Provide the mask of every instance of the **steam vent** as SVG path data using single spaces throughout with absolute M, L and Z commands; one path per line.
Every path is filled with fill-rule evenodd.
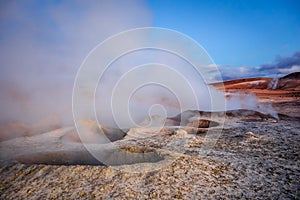
M 251 199 L 300 200 L 300 4 L 299 0 L 250 1 L 226 0 L 219 1 L 195 0 L 184 1 L 174 0 L 45 0 L 0 0 L 0 200 L 132 200 L 220 200 Z
M 125 197 L 143 199 L 151 198 L 155 199 L 182 198 L 186 199 L 198 197 L 209 198 L 225 197 L 229 199 L 242 197 L 255 198 L 259 196 L 265 198 L 281 197 L 295 199 L 299 197 L 299 133 L 300 112 L 299 91 L 296 86 L 300 79 L 294 74 L 278 79 L 278 85 L 275 90 L 269 88 L 267 83 L 273 80 L 263 78 L 260 82 L 265 88 L 255 89 L 263 86 L 256 84 L 258 79 L 247 79 L 225 82 L 225 95 L 229 98 L 236 98 L 235 93 L 244 90 L 253 94 L 240 97 L 257 99 L 257 105 L 251 109 L 237 109 L 224 112 L 213 112 L 193 110 L 187 110 L 176 115 L 164 118 L 157 115 L 141 120 L 139 126 L 126 129 L 121 129 L 110 127 L 89 119 L 83 120 L 75 126 L 50 126 L 34 125 L 16 122 L 1 125 L 0 161 L 1 185 L 1 199 L 28 198 L 37 199 L 46 197 L 51 198 L 114 198 Z M 294 84 L 295 90 L 290 90 L 283 87 L 290 87 Z M 272 98 L 272 104 L 266 102 L 268 98 Z M 80 135 L 77 130 L 84 131 L 85 135 Z M 246 89 L 241 89 L 241 85 L 246 85 Z M 213 86 L 218 88 L 218 83 Z

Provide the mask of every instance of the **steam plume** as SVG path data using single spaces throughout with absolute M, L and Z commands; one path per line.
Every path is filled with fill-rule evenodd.
M 28 123 L 32 123 L 52 115 L 58 116 L 63 124 L 72 122 L 71 103 L 71 97 L 73 84 L 76 72 L 81 63 L 90 50 L 96 45 L 111 35 L 127 29 L 143 26 L 147 26 L 151 25 L 151 15 L 142 1 L 136 1 L 131 1 L 22 1 L 1 1 L 0 9 L 0 60 L 1 64 L 0 73 L 0 90 L 1 94 L 0 99 L 0 122 L 3 123 L 10 121 L 23 121 Z

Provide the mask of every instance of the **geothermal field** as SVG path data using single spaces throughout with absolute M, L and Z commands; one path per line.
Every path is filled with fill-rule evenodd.
M 75 126 L 59 126 L 55 123 L 45 126 L 44 122 L 39 123 L 33 127 L 24 123 L 12 122 L 1 125 L 0 134 L 1 138 L 0 149 L 0 199 L 241 199 L 300 199 L 300 73 L 293 73 L 283 77 L 273 78 L 255 78 L 235 80 L 224 82 L 224 89 L 220 83 L 210 84 L 217 89 L 223 90 L 227 99 L 234 98 L 238 94 L 241 102 L 254 97 L 258 100 L 257 107 L 235 109 L 224 112 L 213 112 L 193 110 L 187 110 L 172 116 L 165 118 L 156 115 L 146 119 L 141 124 L 151 120 L 151 126 L 136 127 L 121 130 L 99 124 L 92 120 L 87 119 L 80 122 L 77 128 L 86 132 L 86 136 L 82 138 L 78 135 Z M 111 142 L 101 141 L 103 133 Z M 162 127 L 156 124 L 164 124 Z

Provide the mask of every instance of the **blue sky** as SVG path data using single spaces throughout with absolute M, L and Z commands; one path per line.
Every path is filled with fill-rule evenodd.
M 30 79 L 40 77 L 45 80 L 41 75 L 41 62 L 46 76 L 53 74 L 62 69 L 67 72 L 61 74 L 72 78 L 82 61 L 91 49 L 108 37 L 121 31 L 139 27 L 152 26 L 174 29 L 191 37 L 204 47 L 222 72 L 224 79 L 229 79 L 246 77 L 283 75 L 295 71 L 300 71 L 300 11 L 300 2 L 296 0 L 228 0 L 213 1 L 191 0 L 187 1 L 165 0 L 125 0 L 95 1 L 91 0 L 83 1 L 52 1 L 48 0 L 8 1 L 0 1 L 0 73 L 6 76 L 0 76 L 1 79 L 20 79 L 20 74 L 27 75 L 22 77 Z
M 228 73 L 235 68 L 240 72 L 240 76 L 266 76 L 278 73 L 276 69 L 263 72 L 255 71 L 259 66 L 269 63 L 278 62 L 279 56 L 284 57 L 292 57 L 296 52 L 300 50 L 300 1 L 284 0 L 232 0 L 210 1 L 193 1 L 149 0 L 148 5 L 153 14 L 153 25 L 173 29 L 186 34 L 193 38 L 206 49 L 213 59 L 215 63 L 225 69 L 224 73 Z M 227 78 L 235 78 L 233 76 Z

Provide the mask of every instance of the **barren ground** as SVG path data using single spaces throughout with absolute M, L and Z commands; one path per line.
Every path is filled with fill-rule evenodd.
M 49 144 L 49 139 L 35 144 L 35 139 L 31 137 L 26 137 L 0 142 L 1 157 L 0 180 L 0 199 L 7 199 L 300 199 L 300 148 L 299 93 L 291 98 L 283 95 L 282 91 L 265 91 L 249 89 L 257 94 L 263 102 L 267 97 L 272 97 L 274 108 L 280 113 L 286 115 L 280 115 L 281 119 L 277 122 L 271 119 L 265 119 L 255 115 L 246 117 L 236 116 L 226 116 L 225 127 L 217 127 L 211 130 L 222 130 L 222 133 L 216 144 L 204 150 L 203 146 L 206 134 L 200 131 L 191 131 L 185 127 L 178 127 L 165 130 L 161 133 L 151 135 L 151 137 L 133 138 L 128 136 L 115 142 L 119 147 L 134 153 L 156 152 L 160 154 L 164 150 L 175 153 L 178 157 L 169 164 L 153 171 L 146 171 L 138 172 L 139 165 L 123 165 L 118 168 L 109 166 L 97 165 L 67 165 L 63 164 L 57 165 L 51 164 L 52 158 L 46 159 L 48 164 L 21 163 L 7 159 L 11 152 L 22 155 L 21 149 L 31 144 L 36 145 L 37 149 L 43 150 L 45 144 Z M 57 137 L 51 148 L 64 147 L 65 143 Z M 60 136 L 64 134 L 65 129 L 54 132 Z M 159 162 L 154 160 L 149 166 Z M 23 162 L 31 160 L 27 157 Z

